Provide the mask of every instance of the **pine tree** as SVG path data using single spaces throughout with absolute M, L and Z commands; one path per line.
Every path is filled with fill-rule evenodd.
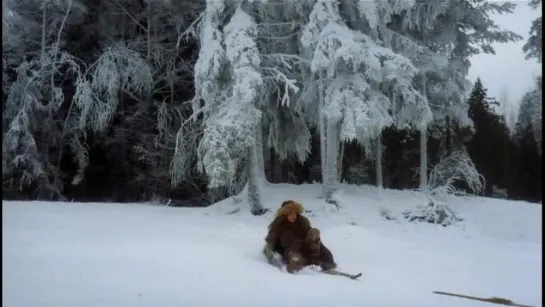
M 526 59 L 535 58 L 540 64 L 542 60 L 542 17 L 540 16 L 532 21 L 530 32 L 530 35 L 527 40 L 523 47 L 523 50 L 526 55 Z M 530 7 L 535 10 L 542 4 L 542 0 L 530 0 L 529 3 Z
M 475 164 L 477 169 L 485 178 L 485 195 L 491 195 L 493 185 L 505 186 L 504 173 L 503 167 L 505 156 L 497 153 L 505 151 L 505 140 L 509 138 L 509 134 L 505 122 L 502 117 L 494 112 L 491 105 L 498 105 L 497 101 L 487 96 L 487 91 L 478 77 L 470 94 L 468 101 L 469 108 L 468 115 L 474 124 L 474 135 L 467 145 L 469 155 Z
M 542 201 L 542 159 L 538 152 L 537 143 L 534 141 L 532 125 L 524 125 L 518 122 L 515 129 L 516 151 L 514 157 L 514 162 L 517 166 L 512 173 L 513 180 L 510 185 L 508 191 L 510 198 L 534 201 Z

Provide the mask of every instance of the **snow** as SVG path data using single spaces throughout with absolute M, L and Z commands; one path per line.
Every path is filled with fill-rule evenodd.
M 509 299 L 521 304 L 542 306 L 541 281 L 542 262 L 541 205 L 476 197 L 453 197 L 445 200 L 466 219 L 463 224 L 446 227 L 386 220 L 380 217 L 379 211 L 385 208 L 396 214 L 424 202 L 424 197 L 412 191 L 378 190 L 374 187 L 342 185 L 336 197 L 342 207 L 338 210 L 320 199 L 321 185 L 268 184 L 262 188 L 263 205 L 274 210 L 286 199 L 296 199 L 304 204 L 313 225 L 321 229 L 323 242 L 333 251 L 340 270 L 352 273 L 363 272 L 361 279 L 354 281 L 343 277 L 324 275 L 309 268 L 295 275 L 284 273 L 266 263 L 261 253 L 267 225 L 272 218 L 272 213 L 259 217 L 251 216 L 243 195 L 232 197 L 207 208 L 176 208 L 145 204 L 27 202 L 3 201 L 2 208 L 3 305 L 12 307 L 81 306 L 328 306 L 442 306 L 446 307 L 487 306 L 482 302 L 433 294 L 432 291 L 443 291 L 483 297 L 495 296 Z

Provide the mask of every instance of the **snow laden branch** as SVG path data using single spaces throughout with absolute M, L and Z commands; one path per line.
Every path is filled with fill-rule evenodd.
M 526 93 L 523 97 L 520 103 L 518 119 L 518 129 L 525 130 L 531 130 L 539 152 L 541 155 L 542 145 L 542 79 L 541 76 L 536 78 L 535 82 L 534 89 Z
M 258 188 L 259 172 L 256 141 L 257 133 L 261 133 L 259 99 L 262 95 L 263 79 L 259 69 L 261 64 L 260 55 L 255 40 L 257 36 L 257 27 L 254 21 L 241 7 L 237 8 L 230 20 L 225 26 L 223 41 L 219 29 L 219 12 L 224 8 L 216 1 L 211 0 L 204 15 L 201 42 L 215 49 L 216 53 L 201 50 L 196 67 L 196 84 L 202 79 L 204 84 L 197 90 L 198 98 L 202 99 L 208 110 L 205 114 L 204 133 L 198 148 L 199 168 L 207 174 L 209 179 L 209 189 L 229 185 L 235 177 L 239 164 L 246 159 L 248 163 L 248 193 L 253 213 L 261 209 Z M 223 51 L 222 44 L 226 47 Z
M 230 102 L 229 111 L 235 113 L 231 116 L 238 118 L 239 125 L 231 126 L 231 133 L 241 139 L 241 141 L 234 144 L 242 150 L 246 149 L 248 180 L 248 199 L 252 214 L 259 215 L 265 213 L 261 204 L 260 187 L 264 180 L 263 169 L 260 160 L 263 148 L 258 140 L 262 140 L 261 110 L 261 105 L 259 101 L 263 93 L 263 80 L 259 70 L 261 65 L 260 54 L 256 42 L 258 35 L 258 29 L 253 19 L 239 6 L 230 21 L 225 27 L 225 38 L 226 54 L 233 70 L 232 98 Z M 237 121 L 229 121 L 232 125 Z
M 24 62 L 17 68 L 17 80 L 10 86 L 2 118 L 9 123 L 3 141 L 4 145 L 3 163 L 6 167 L 4 174 L 15 175 L 20 174 L 22 182 L 26 185 L 38 180 L 38 189 L 55 197 L 60 196 L 62 189 L 58 179 L 60 169 L 59 162 L 64 148 L 65 140 L 69 140 L 78 131 L 68 131 L 66 124 L 70 122 L 71 108 L 69 108 L 67 117 L 63 120 L 55 119 L 65 100 L 62 88 L 53 82 L 61 67 L 65 73 L 72 74 L 79 78 L 82 74 L 81 67 L 85 66 L 76 58 L 65 52 L 55 47 L 29 62 Z M 70 140 L 68 147 L 73 150 L 75 157 L 79 154 L 86 155 L 87 151 L 82 147 L 70 146 Z M 82 173 L 87 165 L 86 160 L 79 160 L 77 173 Z M 56 161 L 52 156 L 56 149 L 58 154 Z M 53 185 L 48 181 L 53 178 Z M 76 177 L 74 183 L 80 182 Z M 50 99 L 45 102 L 46 97 Z
M 120 45 L 113 47 L 109 47 L 105 49 L 95 63 L 91 66 L 86 78 L 79 79 L 76 87 L 75 104 L 77 108 L 81 111 L 80 120 L 80 128 L 84 129 L 88 127 L 94 131 L 104 131 L 110 123 L 116 111 L 119 100 L 119 94 L 125 92 L 129 93 L 138 97 L 146 94 L 151 91 L 152 81 L 151 69 L 143 57 L 138 53 Z
M 480 193 L 483 189 L 485 183 L 484 181 L 484 177 L 478 173 L 474 164 L 464 148 L 458 148 L 460 149 L 453 150 L 451 154 L 443 156 L 437 164 L 432 169 L 429 175 L 428 186 L 430 190 L 430 195 L 442 196 L 451 195 L 467 195 L 469 194 L 462 189 L 457 187 L 458 184 L 466 187 L 469 191 L 475 194 Z
M 371 88 L 362 74 L 355 74 L 345 78 L 337 78 L 326 89 L 324 113 L 328 115 L 326 119 L 341 123 L 341 139 L 348 141 L 356 139 L 361 140 L 370 140 L 377 137 L 384 127 L 391 125 L 393 121 L 388 113 L 390 102 L 388 98 L 381 93 Z
M 278 93 L 284 92 L 281 99 L 281 106 L 290 107 L 290 90 L 294 95 L 299 92 L 299 88 L 296 84 L 298 80 L 291 79 L 284 73 L 277 68 L 273 67 L 266 67 L 262 70 L 264 70 L 264 79 L 268 77 L 276 82 L 273 83 L 276 88 Z M 277 83 L 283 83 L 284 85 L 283 91 L 278 87 Z
M 199 27 L 200 31 L 199 37 L 200 47 L 198 58 L 195 65 L 195 87 L 196 95 L 194 99 L 193 112 L 201 112 L 201 100 L 211 110 L 225 102 L 226 88 L 226 79 L 228 78 L 227 61 L 225 50 L 222 45 L 223 38 L 223 34 L 220 29 L 222 22 L 222 18 L 225 5 L 223 0 L 206 0 L 206 9 Z
M 206 173 L 209 179 L 208 187 L 213 188 L 228 185 L 235 177 L 238 166 L 246 156 L 246 151 L 250 146 L 254 145 L 255 140 L 250 132 L 254 131 L 258 120 L 251 120 L 250 117 L 258 118 L 260 112 L 254 109 L 252 114 L 248 114 L 250 110 L 246 110 L 245 106 L 234 104 L 231 106 L 222 106 L 215 115 L 209 118 L 197 151 L 199 162 L 199 170 Z
M 188 120 L 184 120 L 180 114 L 181 124 L 175 139 L 175 151 L 170 166 L 171 183 L 173 187 L 180 183 L 184 178 L 192 153 L 187 150 L 187 144 L 194 140 L 191 136 L 188 125 L 195 121 L 198 115 L 203 114 L 204 118 L 203 124 L 208 128 L 208 133 L 205 132 L 197 148 L 201 148 L 205 156 L 198 156 L 200 171 L 204 172 L 204 166 L 213 163 L 211 153 L 206 152 L 208 146 L 218 146 L 217 157 L 219 162 L 223 162 L 223 166 L 216 169 L 216 165 L 210 165 L 210 169 L 214 168 L 217 174 L 210 177 L 222 178 L 227 177 L 236 167 L 230 163 L 229 153 L 225 150 L 226 144 L 221 145 L 217 143 L 225 140 L 216 139 L 218 130 L 208 126 L 209 122 L 214 120 L 216 114 L 223 106 L 228 96 L 227 90 L 228 86 L 227 82 L 228 78 L 227 64 L 228 64 L 224 49 L 222 45 L 223 35 L 220 29 L 225 5 L 224 1 L 206 0 L 206 10 L 201 14 L 200 21 L 198 25 L 200 46 L 198 58 L 194 68 L 196 94 L 192 102 L 193 114 Z
M 47 179 L 47 175 L 34 137 L 32 133 L 36 128 L 32 121 L 35 117 L 35 113 L 39 112 L 39 108 L 41 96 L 39 91 L 25 74 L 20 73 L 16 82 L 11 86 L 6 104 L 8 108 L 10 103 L 18 105 L 18 110 L 12 118 L 9 124 L 7 132 L 3 133 L 2 152 L 2 165 L 3 181 L 19 178 L 20 189 L 31 184 L 36 181 Z

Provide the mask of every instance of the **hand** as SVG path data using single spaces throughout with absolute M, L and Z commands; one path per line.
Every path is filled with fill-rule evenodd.
M 338 266 L 334 263 L 320 262 L 319 265 L 323 271 L 328 271 L 336 268 Z
M 273 246 L 270 244 L 266 244 L 266 245 L 263 251 L 268 260 L 271 261 L 274 254 Z

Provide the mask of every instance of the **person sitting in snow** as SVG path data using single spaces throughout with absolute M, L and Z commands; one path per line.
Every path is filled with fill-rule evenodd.
M 265 247 L 263 251 L 270 264 L 275 264 L 275 253 L 277 253 L 285 264 L 288 272 L 293 273 L 309 265 L 319 265 L 324 271 L 328 271 L 336 267 L 331 251 L 321 242 L 319 230 L 311 227 L 310 221 L 302 215 L 304 208 L 300 203 L 292 200 L 288 200 L 283 202 L 281 206 L 276 213 L 275 218 L 268 227 L 268 233 L 265 239 L 266 243 Z

